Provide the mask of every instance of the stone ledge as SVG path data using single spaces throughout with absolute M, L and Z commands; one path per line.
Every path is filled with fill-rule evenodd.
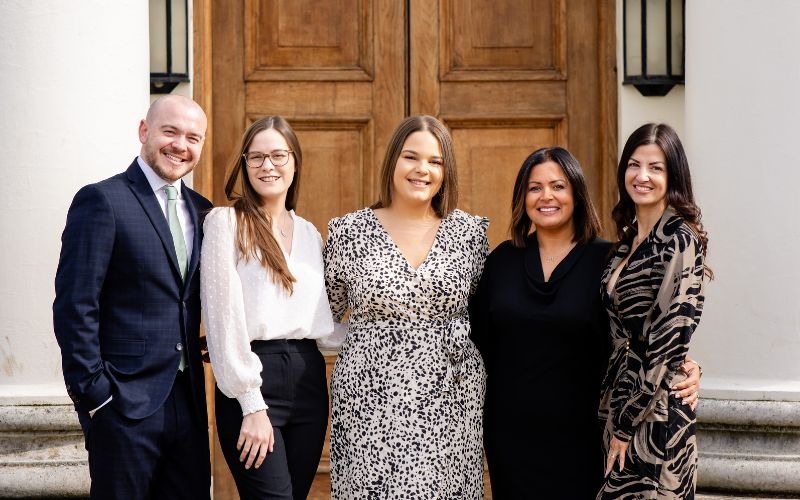
M 765 499 L 778 500 L 790 500 L 800 498 L 800 497 L 794 496 L 789 497 L 784 495 L 777 496 L 775 495 L 763 495 L 759 494 L 751 495 L 734 495 L 727 493 L 704 492 L 696 494 L 696 500 L 761 500 Z
M 699 474 L 698 478 L 703 488 L 712 488 L 726 491 L 764 493 L 800 494 L 800 465 L 798 461 L 758 459 L 752 460 L 741 456 L 733 457 L 716 457 L 701 454 Z
M 0 406 L 0 498 L 64 498 L 87 497 L 90 483 L 86 450 L 84 446 L 84 438 L 72 405 L 18 405 L 14 406 Z
M 73 406 L 69 405 L 17 405 L 13 406 L 0 406 L 0 432 L 27 431 L 60 431 L 64 430 L 81 432 L 79 421 Z
M 698 437 L 700 453 L 698 488 L 722 491 L 716 498 L 765 498 L 769 495 L 781 495 L 785 498 L 800 496 L 800 402 L 719 400 L 703 398 L 699 407 Z M 83 438 L 75 412 L 71 405 L 20 405 L 16 406 L 0 406 L 0 498 L 65 498 L 86 497 L 90 483 Z
M 698 468 L 698 487 L 732 492 L 762 494 L 800 494 L 800 402 L 774 401 L 750 401 L 702 399 L 698 411 L 698 445 L 700 454 Z
M 36 463 L 20 463 L 14 464 L 0 463 L 0 497 L 5 498 L 84 498 L 88 497 L 90 484 L 88 469 L 88 464 L 71 462 L 55 463 L 34 462 Z
M 751 401 L 714 399 L 702 398 L 698 410 L 698 416 L 701 421 L 739 426 L 784 427 L 795 427 L 800 433 L 800 402 L 786 401 Z

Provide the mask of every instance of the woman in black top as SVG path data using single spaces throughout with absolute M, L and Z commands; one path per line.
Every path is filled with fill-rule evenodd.
M 489 257 L 470 311 L 474 340 L 484 356 L 488 374 L 485 408 L 484 440 L 494 499 L 545 498 L 578 499 L 593 498 L 603 480 L 601 435 L 596 419 L 602 374 L 609 352 L 609 325 L 599 294 L 600 279 L 609 255 L 611 244 L 597 237 L 600 227 L 579 163 L 566 149 L 556 147 L 537 150 L 524 161 L 515 182 L 512 206 L 511 239 L 499 245 Z M 684 398 L 694 402 L 698 377 L 697 372 L 686 381 Z

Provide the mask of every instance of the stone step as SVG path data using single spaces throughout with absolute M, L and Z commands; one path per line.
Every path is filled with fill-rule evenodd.
M 698 493 L 696 496 L 696 500 L 761 500 L 765 499 L 780 500 L 788 500 L 800 498 L 800 496 L 785 496 L 765 495 L 741 494 L 717 493 Z

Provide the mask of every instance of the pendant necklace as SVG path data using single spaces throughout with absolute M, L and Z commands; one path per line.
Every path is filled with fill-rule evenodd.
M 546 263 L 552 263 L 559 259 L 569 252 L 576 244 L 574 241 L 573 243 L 568 246 L 565 250 L 555 255 L 549 256 L 543 256 Z
M 281 228 L 279 224 L 278 228 L 280 233 L 283 238 L 287 238 L 287 229 Z M 288 214 L 288 212 L 284 212 L 284 214 Z M 284 224 L 287 226 L 288 226 L 288 224 Z

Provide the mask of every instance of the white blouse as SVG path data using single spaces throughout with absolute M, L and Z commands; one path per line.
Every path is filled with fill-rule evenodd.
M 223 394 L 239 401 L 244 415 L 267 408 L 260 390 L 262 365 L 257 355 L 251 351 L 250 342 L 254 340 L 295 339 L 322 339 L 333 332 L 333 323 L 324 282 L 321 235 L 311 223 L 291 212 L 294 223 L 291 255 L 284 253 L 289 269 L 296 280 L 291 296 L 280 283 L 275 283 L 265 268 L 256 260 L 245 261 L 239 258 L 235 242 L 236 219 L 234 208 L 214 208 L 206 217 L 203 227 L 204 235 L 201 253 L 201 295 L 204 325 L 213 370 L 218 386 Z

